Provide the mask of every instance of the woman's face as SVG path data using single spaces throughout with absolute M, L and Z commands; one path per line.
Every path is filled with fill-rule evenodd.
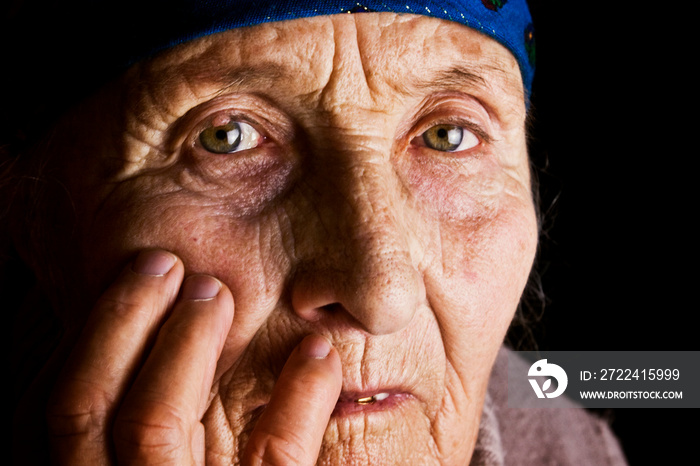
M 67 118 L 57 129 L 50 149 L 51 161 L 68 193 L 77 219 L 75 233 L 63 248 L 74 257 L 69 263 L 59 265 L 63 277 L 75 285 L 56 298 L 78 310 L 96 297 L 139 249 L 154 247 L 168 249 L 181 257 L 188 273 L 208 273 L 221 279 L 234 294 L 236 313 L 204 420 L 209 452 L 232 457 L 254 424 L 290 351 L 304 335 L 315 331 L 331 339 L 343 364 L 343 391 L 325 435 L 320 463 L 464 464 L 474 446 L 490 370 L 525 285 L 536 248 L 536 222 L 531 195 L 525 131 L 525 109 L 520 71 L 513 56 L 497 42 L 458 24 L 420 16 L 385 14 L 348 14 L 266 24 L 213 35 L 182 45 L 131 69 L 125 78 Z M 365 406 L 354 400 L 381 393 L 388 398 Z M 244 348 L 241 359 L 226 357 Z

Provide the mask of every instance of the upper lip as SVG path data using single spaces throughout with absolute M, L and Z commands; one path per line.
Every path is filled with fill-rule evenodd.
M 435 385 L 438 379 L 427 364 L 430 354 L 417 353 L 410 357 L 404 356 L 397 360 L 393 358 L 394 350 L 387 355 L 384 348 L 368 348 L 359 356 L 353 352 L 351 345 L 333 342 L 339 353 L 343 369 L 342 388 L 337 403 L 354 403 L 359 399 L 371 397 L 381 393 L 414 399 L 426 409 L 433 407 L 435 398 L 441 396 L 437 392 L 441 387 Z M 257 406 L 268 404 L 272 390 L 279 376 L 278 369 L 282 370 L 282 364 L 271 364 L 266 366 L 275 370 L 262 371 L 257 376 L 263 378 L 262 385 L 265 389 L 250 394 L 245 404 Z
M 418 378 L 420 371 L 410 371 L 396 370 L 402 367 L 398 362 L 394 365 L 388 365 L 386 361 L 381 361 L 378 357 L 364 359 L 360 370 L 345 361 L 353 361 L 353 357 L 343 358 L 341 352 L 341 359 L 343 363 L 343 380 L 341 393 L 337 402 L 355 401 L 359 399 L 373 396 L 382 393 L 387 393 L 391 395 L 409 395 L 423 402 L 427 401 L 430 387 L 425 383 L 433 378 L 431 377 L 423 379 Z

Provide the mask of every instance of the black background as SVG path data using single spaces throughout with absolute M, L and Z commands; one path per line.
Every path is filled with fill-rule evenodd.
M 698 288 L 696 232 L 697 203 L 697 116 L 696 41 L 690 38 L 694 27 L 681 20 L 694 14 L 691 2 L 654 2 L 654 8 L 630 1 L 576 2 L 568 0 L 529 0 L 534 16 L 537 45 L 537 68 L 532 99 L 533 119 L 531 152 L 538 174 L 543 215 L 543 232 L 537 266 L 547 298 L 546 312 L 533 330 L 538 347 L 543 350 L 698 350 L 695 292 Z M 668 409 L 620 409 L 602 414 L 610 417 L 631 465 L 660 464 L 689 464 L 695 457 L 696 410 Z
M 531 155 L 537 167 L 544 220 L 538 265 L 548 303 L 542 319 L 533 330 L 540 350 L 699 350 L 695 318 L 698 307 L 693 297 L 697 288 L 696 203 L 697 112 L 697 84 L 693 82 L 694 62 L 698 58 L 681 17 L 690 13 L 681 5 L 634 6 L 636 2 L 575 2 L 531 0 L 537 43 L 537 68 L 532 99 L 533 116 Z M 609 416 L 631 464 L 687 464 L 697 431 L 692 409 L 619 409 L 599 414 Z

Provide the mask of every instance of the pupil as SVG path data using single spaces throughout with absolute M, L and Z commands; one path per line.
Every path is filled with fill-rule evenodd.
M 220 140 L 227 140 L 227 131 L 220 129 L 221 130 L 217 130 L 215 134 L 215 137 Z
M 448 131 L 444 128 L 440 128 L 437 132 L 437 136 L 442 139 L 446 138 L 447 136 Z

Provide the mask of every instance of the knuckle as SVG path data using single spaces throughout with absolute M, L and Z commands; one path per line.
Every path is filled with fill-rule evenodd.
M 293 465 L 306 464 L 309 454 L 305 446 L 306 442 L 294 432 L 288 431 L 281 433 L 268 432 L 251 440 L 254 444 L 249 449 L 250 455 L 249 464 L 256 465 Z
M 113 439 L 119 455 L 128 452 L 128 456 L 136 458 L 157 458 L 164 460 L 180 458 L 183 451 L 187 450 L 189 436 L 187 425 L 179 414 L 171 407 L 164 403 L 151 403 L 140 408 L 130 408 L 125 415 L 120 414 L 115 421 L 113 429 Z
M 98 298 L 96 306 L 102 312 L 111 312 L 119 316 L 140 315 L 153 313 L 158 304 L 168 300 L 173 291 L 168 281 L 162 280 L 150 280 L 139 276 L 128 275 L 119 279 Z
M 107 393 L 98 385 L 83 381 L 73 379 L 57 387 L 49 398 L 45 412 L 48 430 L 51 437 L 77 437 L 81 436 L 90 437 L 101 435 L 105 430 L 111 404 Z
M 94 315 L 101 320 L 111 320 L 125 326 L 130 325 L 137 325 L 140 327 L 144 325 L 150 325 L 161 316 L 162 312 L 166 309 L 162 304 L 161 294 L 158 290 L 146 293 L 142 290 L 138 292 L 127 292 L 113 293 L 109 292 L 99 298 L 93 311 Z
M 139 300 L 137 296 L 132 296 L 122 293 L 118 296 L 108 295 L 104 295 L 99 298 L 96 307 L 100 309 L 102 312 L 107 311 L 119 316 L 127 316 L 135 314 L 141 314 L 144 310 L 144 304 Z

